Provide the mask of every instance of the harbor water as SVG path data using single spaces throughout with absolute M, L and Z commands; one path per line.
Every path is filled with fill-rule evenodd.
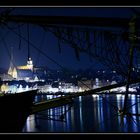
M 72 104 L 67 105 L 50 109 L 30 115 L 27 119 L 25 126 L 23 129 L 23 132 L 27 132 L 48 133 L 139 133 L 140 131 L 140 122 L 139 124 L 140 116 L 137 115 L 140 114 L 140 95 L 129 94 L 128 99 L 127 106 L 127 110 L 130 114 L 124 116 L 120 115 L 119 110 L 123 108 L 124 104 L 124 98 L 125 96 L 121 94 L 113 95 L 108 95 L 102 94 L 104 95 L 95 95 L 81 96 L 74 99 L 74 103 Z M 38 95 L 35 100 L 37 101 L 44 100 L 49 98 L 48 95 Z

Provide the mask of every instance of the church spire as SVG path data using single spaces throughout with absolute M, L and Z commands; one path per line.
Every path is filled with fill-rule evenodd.
M 13 47 L 11 47 L 10 62 L 10 64 L 8 72 L 9 75 L 12 75 L 13 67 L 14 69 L 13 60 Z
M 15 66 L 14 68 L 13 59 L 14 61 L 13 56 L 13 47 L 11 47 L 11 51 L 10 60 L 10 68 L 9 66 L 8 74 L 12 76 L 13 78 L 17 78 L 17 72 Z

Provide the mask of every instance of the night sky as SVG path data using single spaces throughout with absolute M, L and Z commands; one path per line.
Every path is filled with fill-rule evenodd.
M 60 65 L 65 68 L 72 69 L 86 69 L 91 67 L 96 69 L 101 68 L 101 66 L 99 62 L 95 60 L 90 61 L 89 56 L 85 54 L 80 53 L 80 61 L 77 60 L 75 56 L 74 50 L 68 45 L 61 44 L 62 53 L 59 53 L 57 39 L 52 33 L 44 31 L 41 27 L 34 25 L 29 25 L 29 36 L 30 42 L 32 42 L 35 46 L 39 48 L 45 52 L 47 56 L 48 56 L 54 60 Z M 11 15 L 34 15 L 63 16 L 84 16 L 109 17 L 127 17 L 131 18 L 132 17 L 134 13 L 130 7 L 15 7 L 15 8 L 11 13 Z M 27 48 L 28 44 L 27 43 L 12 32 L 5 28 L 5 26 L 1 25 L 0 28 L 0 67 L 3 68 L 8 69 L 10 61 L 10 48 L 13 47 L 14 51 L 13 56 L 14 54 L 14 64 L 17 66 L 21 65 L 25 65 L 27 60 Z M 31 55 L 32 60 L 33 58 L 33 63 L 37 66 L 45 66 L 51 69 L 56 69 L 61 68 L 45 57 L 37 51 L 30 45 Z M 21 23 L 20 26 L 20 32 L 27 40 L 27 25 Z M 19 32 L 18 24 L 12 23 L 7 24 L 12 28 L 13 28 L 14 31 Z M 8 8 L 0 7 L 0 12 L 4 11 Z

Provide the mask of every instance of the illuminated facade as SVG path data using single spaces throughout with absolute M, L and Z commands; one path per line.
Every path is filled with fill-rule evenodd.
M 4 84 L 2 84 L 1 88 L 1 92 L 7 92 L 8 90 L 8 83 Z
M 9 76 L 10 75 L 15 79 L 17 79 L 17 71 L 15 67 L 13 68 L 10 67 L 8 71 Z

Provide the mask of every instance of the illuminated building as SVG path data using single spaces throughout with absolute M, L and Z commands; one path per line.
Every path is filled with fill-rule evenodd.
M 30 57 L 27 61 L 27 64 L 22 66 L 17 66 L 17 71 L 18 79 L 24 80 L 28 81 L 26 80 L 30 80 L 33 79 L 34 75 L 33 74 L 33 62 Z
M 13 47 L 11 47 L 11 53 L 10 66 L 8 70 L 8 73 L 13 79 L 22 80 L 32 79 L 33 77 L 33 62 L 31 58 L 29 57 L 28 56 L 27 64 L 22 66 L 19 66 L 15 67 L 13 61 L 14 60 L 13 57 Z
M 13 66 L 13 64 L 11 61 L 10 66 L 8 72 L 9 76 L 10 75 L 15 79 L 24 79 L 24 80 L 29 78 L 30 79 L 34 78 L 33 77 L 33 63 L 31 59 L 31 58 L 27 61 L 27 65 L 21 66 L 17 66 L 17 68 Z
M 8 83 L 4 84 L 2 84 L 1 88 L 1 92 L 7 92 L 8 90 Z

